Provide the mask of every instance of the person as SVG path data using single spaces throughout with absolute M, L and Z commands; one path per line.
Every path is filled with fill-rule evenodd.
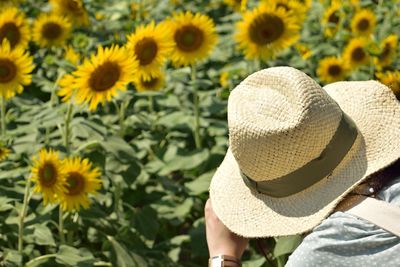
M 322 88 L 313 80 L 301 71 L 288 67 L 274 67 L 257 72 L 249 76 L 231 92 L 228 103 L 229 148 L 223 161 L 212 178 L 210 186 L 210 197 L 205 206 L 206 236 L 210 257 L 218 258 L 218 263 L 210 261 L 211 266 L 240 266 L 240 259 L 248 244 L 248 239 L 302 234 L 306 237 L 289 258 L 286 266 L 400 266 L 400 239 L 395 232 L 388 231 L 371 222 L 347 212 L 355 203 L 351 203 L 353 196 L 368 195 L 392 204 L 396 214 L 400 201 L 400 104 L 389 88 L 375 81 L 349 82 L 336 82 Z M 380 211 L 376 209 L 366 215 L 379 216 Z M 382 221 L 384 226 L 391 223 L 398 228 L 395 220 L 391 222 Z

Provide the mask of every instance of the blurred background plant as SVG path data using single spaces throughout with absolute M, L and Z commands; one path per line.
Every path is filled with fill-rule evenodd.
M 141 0 L 130 1 L 102 0 L 2 0 L 0 4 L 0 72 L 1 120 L 0 161 L 0 266 L 206 266 L 208 258 L 204 227 L 203 206 L 207 199 L 210 179 L 222 160 L 228 147 L 226 107 L 230 91 L 249 74 L 262 68 L 281 65 L 290 65 L 303 71 L 323 84 L 340 80 L 360 80 L 377 79 L 389 86 L 400 100 L 400 85 L 398 37 L 400 33 L 400 1 L 353 0 L 338 1 L 284 0 L 237 1 Z M 283 266 L 290 254 L 302 240 L 300 236 L 262 239 L 265 255 L 253 240 L 243 259 L 245 266 Z

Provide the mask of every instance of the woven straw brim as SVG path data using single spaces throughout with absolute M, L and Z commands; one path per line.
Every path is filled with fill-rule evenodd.
M 328 85 L 324 88 L 333 99 L 338 103 L 342 110 L 352 118 L 358 127 L 359 133 L 357 139 L 348 153 L 333 173 L 306 190 L 285 198 L 275 198 L 254 192 L 246 186 L 240 174 L 239 167 L 229 148 L 222 163 L 213 176 L 210 186 L 210 196 L 214 211 L 222 222 L 233 232 L 239 235 L 251 238 L 256 237 L 284 236 L 302 233 L 310 230 L 316 226 L 333 211 L 335 207 L 345 195 L 349 193 L 354 187 L 370 175 L 389 165 L 400 158 L 400 104 L 389 88 L 375 81 L 366 81 L 362 82 L 339 82 Z

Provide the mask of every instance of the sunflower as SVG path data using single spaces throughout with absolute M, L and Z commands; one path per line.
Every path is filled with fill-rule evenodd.
M 131 11 L 130 15 L 133 20 L 142 20 L 148 17 L 149 15 L 149 13 L 147 9 L 146 11 L 146 6 L 141 1 L 140 4 L 133 1 L 130 5 L 130 11 Z
M 18 4 L 20 4 L 18 3 L 22 1 L 18 0 L 0 0 L 0 9 L 2 9 L 6 7 L 14 6 Z
M 105 104 L 118 94 L 118 91 L 125 91 L 127 84 L 133 81 L 137 68 L 138 63 L 135 58 L 128 50 L 123 47 L 115 46 L 108 48 L 99 47 L 96 55 L 92 55 L 90 59 L 85 59 L 83 63 L 70 75 L 65 76 L 60 85 L 63 88 L 57 93 L 65 98 L 62 100 L 67 100 L 73 96 L 78 104 L 85 103 L 89 103 L 89 110 L 95 110 L 99 103 Z
M 0 95 L 6 99 L 13 97 L 17 93 L 22 93 L 24 85 L 30 85 L 32 77 L 30 73 L 34 68 L 33 61 L 32 57 L 21 48 L 16 48 L 12 50 L 8 41 L 4 39 L 0 46 Z
M 347 76 L 348 72 L 348 70 L 344 64 L 342 59 L 332 56 L 333 57 L 329 57 L 322 59 L 319 63 L 319 65 L 317 70 L 317 74 L 321 81 L 328 82 L 326 83 L 342 80 Z
M 281 8 L 277 9 L 272 5 L 261 4 L 260 6 L 251 11 L 247 11 L 244 15 L 244 19 L 236 24 L 238 31 L 235 37 L 239 47 L 244 50 L 246 58 L 251 59 L 261 59 L 266 60 L 275 56 L 277 52 L 288 47 L 297 41 L 299 37 L 300 26 L 296 23 L 296 19 Z
M 284 9 L 285 12 L 287 12 L 297 19 L 297 23 L 301 23 L 304 21 L 306 14 L 308 10 L 308 6 L 304 4 L 303 5 L 300 1 L 292 0 L 273 0 L 274 4 L 275 4 L 277 9 L 280 8 Z M 265 1 L 268 5 L 268 2 L 264 0 L 264 3 Z
M 362 38 L 354 38 L 348 43 L 344 49 L 343 56 L 345 62 L 349 69 L 353 69 L 359 67 L 360 65 L 364 65 L 369 63 L 370 62 L 370 58 L 368 53 L 366 50 L 367 43 L 366 39 Z
M 66 191 L 66 174 L 62 165 L 62 161 L 60 160 L 58 151 L 42 149 L 39 152 L 38 156 L 34 157 L 34 165 L 32 168 L 32 175 L 31 180 L 35 183 L 34 192 L 42 193 L 45 206 L 48 202 L 55 203 L 59 201 L 59 197 Z
M 384 84 L 390 88 L 396 96 L 399 101 L 400 99 L 400 71 L 394 71 L 392 72 L 388 72 L 382 73 L 384 72 L 378 72 L 376 75 L 377 78 Z
M 174 44 L 171 56 L 171 60 L 178 66 L 194 64 L 196 61 L 204 59 L 209 55 L 217 40 L 217 36 L 215 26 L 212 20 L 208 16 L 198 13 L 194 14 L 188 11 L 175 14 L 171 20 L 167 24 L 172 31 L 173 42 Z
M 60 89 L 57 94 L 63 97 L 62 99 L 64 103 L 70 100 L 75 93 L 76 92 L 76 88 L 72 87 L 75 80 L 75 78 L 73 75 L 69 74 L 64 74 L 58 82 L 58 87 L 59 85 Z
M 223 2 L 237 12 L 244 12 L 242 11 L 246 10 L 247 2 L 247 0 L 224 0 Z
M 60 46 L 64 45 L 66 40 L 70 36 L 72 26 L 68 19 L 62 16 L 55 14 L 43 14 L 38 17 L 34 23 L 33 28 L 33 40 L 37 43 L 42 47 L 56 46 Z
M 10 150 L 2 146 L 0 146 L 0 161 L 2 161 L 9 155 L 10 151 Z
M 158 91 L 162 89 L 165 83 L 165 76 L 160 70 L 146 80 L 144 77 L 139 78 L 135 80 L 135 86 L 138 92 L 153 91 Z
M 77 65 L 80 61 L 80 57 L 81 57 L 79 53 L 74 50 L 72 46 L 66 46 L 64 49 L 64 53 L 65 59 L 74 65 Z
M 27 47 L 30 37 L 30 31 L 29 26 L 24 14 L 18 11 L 18 9 L 14 7 L 8 7 L 0 12 L 0 45 L 5 38 L 10 42 L 11 48 L 19 47 L 23 48 Z
M 375 27 L 376 21 L 376 17 L 374 13 L 370 10 L 366 9 L 362 9 L 358 11 L 357 11 L 352 20 L 351 21 L 351 26 L 352 32 L 356 34 L 356 35 L 360 35 L 369 36 L 373 31 Z
M 229 77 L 230 75 L 230 73 L 226 71 L 223 71 L 220 75 L 219 81 L 220 85 L 224 88 L 228 88 L 230 83 Z
M 343 15 L 342 12 L 341 5 L 339 1 L 333 1 L 329 8 L 325 10 L 322 21 L 322 23 L 324 27 L 325 28 L 324 33 L 327 37 L 332 37 L 337 31 L 342 20 Z
M 50 2 L 53 6 L 55 12 L 58 14 L 66 16 L 69 20 L 73 22 L 74 25 L 81 26 L 87 26 L 89 23 L 88 15 L 83 3 L 82 0 L 50 0 Z
M 398 43 L 398 38 L 396 34 L 392 34 L 390 35 L 384 39 L 380 45 L 380 53 L 378 57 L 374 59 L 376 65 L 380 68 L 387 66 L 391 64 L 396 54 L 397 47 Z
M 306 60 L 312 56 L 312 50 L 305 44 L 301 43 L 297 43 L 295 46 L 295 47 L 299 53 L 303 60 Z
M 146 26 L 139 26 L 134 33 L 128 36 L 127 48 L 133 53 L 138 60 L 139 64 L 137 72 L 137 76 L 140 76 L 147 80 L 152 76 L 156 74 L 159 68 L 163 65 L 171 51 L 172 47 L 174 44 L 171 39 L 169 29 L 165 23 L 161 23 L 156 26 L 154 22 L 152 22 Z
M 61 208 L 65 211 L 79 211 L 81 207 L 88 208 L 90 204 L 89 201 L 88 194 L 94 193 L 101 188 L 100 172 L 98 168 L 93 168 L 88 159 L 82 159 L 78 157 L 68 158 L 64 160 L 63 165 L 64 169 L 66 173 L 66 190 L 61 196 Z

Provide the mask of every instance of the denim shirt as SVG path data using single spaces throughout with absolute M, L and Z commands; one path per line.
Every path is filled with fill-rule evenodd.
M 319 225 L 313 229 L 311 233 L 305 237 L 303 241 L 289 258 L 286 267 L 318 267 L 322 266 L 327 267 L 356 267 L 358 266 L 367 267 L 371 266 L 400 267 L 400 238 L 367 221 L 346 213 L 338 211 L 333 213 Z M 378 198 L 387 202 L 391 203 L 400 207 L 400 177 L 397 177 L 378 193 Z

